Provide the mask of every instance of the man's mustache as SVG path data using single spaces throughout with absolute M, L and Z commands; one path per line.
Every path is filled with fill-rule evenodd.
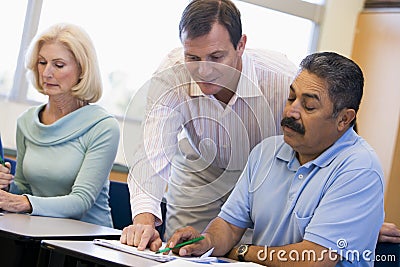
M 300 134 L 304 135 L 305 133 L 305 129 L 301 124 L 297 123 L 295 119 L 291 117 L 284 117 L 281 121 L 281 125 L 282 127 L 285 126 Z

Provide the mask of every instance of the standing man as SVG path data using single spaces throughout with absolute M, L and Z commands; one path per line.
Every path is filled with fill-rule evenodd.
M 180 248 L 179 254 L 183 256 L 192 255 L 200 255 L 214 246 L 213 256 L 222 256 L 229 252 L 228 256 L 235 260 L 255 262 L 272 267 L 279 266 L 324 266 L 374 266 L 374 253 L 379 231 L 384 219 L 383 198 L 383 172 L 376 154 L 363 138 L 357 135 L 353 128 L 363 91 L 363 75 L 361 70 L 352 60 L 331 52 L 323 52 L 307 56 L 300 64 L 300 71 L 290 88 L 290 92 L 281 123 L 284 135 L 267 138 L 252 150 L 247 165 L 232 193 L 222 208 L 220 214 L 211 222 L 203 233 L 205 239 L 197 243 Z M 190 226 L 177 231 L 167 243 L 171 247 L 178 243 L 201 235 Z M 252 245 L 244 244 L 234 247 L 247 227 L 254 228 Z
M 245 49 L 247 37 L 242 32 L 240 12 L 230 0 L 194 0 L 187 6 L 182 15 L 179 27 L 179 33 L 183 48 L 172 51 L 161 65 L 148 84 L 148 94 L 145 118 L 143 122 L 143 140 L 133 159 L 128 180 L 131 196 L 133 224 L 122 231 L 121 242 L 143 249 L 147 246 L 154 249 L 162 243 L 156 228 L 162 221 L 160 202 L 167 188 L 166 238 L 170 237 L 175 230 L 190 224 L 200 231 L 216 216 L 235 184 L 246 163 L 250 150 L 263 139 L 280 133 L 280 122 L 289 87 L 295 74 L 296 68 L 284 55 L 270 51 Z

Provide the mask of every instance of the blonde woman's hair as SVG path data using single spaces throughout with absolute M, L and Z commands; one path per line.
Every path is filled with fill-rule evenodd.
M 39 92 L 44 94 L 44 90 L 39 82 L 38 61 L 39 52 L 44 44 L 53 43 L 59 43 L 61 44 L 72 53 L 81 71 L 79 81 L 72 89 L 72 95 L 78 99 L 89 103 L 93 103 L 99 100 L 102 94 L 102 83 L 96 52 L 93 44 L 88 34 L 80 27 L 75 25 L 62 23 L 51 26 L 33 39 L 26 54 L 25 63 L 27 70 L 27 77 Z

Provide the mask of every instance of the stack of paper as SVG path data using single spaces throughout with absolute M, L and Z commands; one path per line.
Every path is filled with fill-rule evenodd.
M 199 257 L 181 257 L 170 252 L 168 255 L 161 254 L 157 254 L 149 249 L 145 249 L 144 251 L 140 251 L 135 247 L 130 246 L 123 244 L 118 240 L 95 239 L 93 240 L 94 244 L 99 245 L 132 254 L 160 262 L 167 262 L 172 260 L 181 259 L 185 260 L 185 262 L 189 261 L 193 262 L 204 263 L 218 262 L 217 257 L 210 257 L 212 250 L 209 251 Z M 162 245 L 165 247 L 165 244 Z

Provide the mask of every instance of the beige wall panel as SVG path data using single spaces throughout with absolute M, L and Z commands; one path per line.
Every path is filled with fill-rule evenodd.
M 388 185 L 385 199 L 385 203 L 386 221 L 395 223 L 400 227 L 400 127 L 399 125 L 397 140 L 393 160 L 390 179 Z
M 390 173 L 398 128 L 400 112 L 400 13 L 379 13 L 363 12 L 359 17 L 354 43 L 352 58 L 360 65 L 364 72 L 365 78 L 365 89 L 363 99 L 358 116 L 358 126 L 359 132 L 372 146 L 376 151 L 382 163 L 386 180 L 390 177 Z
M 399 131 L 400 115 L 400 13 L 393 9 L 393 12 L 364 12 L 359 16 L 354 43 L 352 58 L 360 65 L 364 72 L 365 78 L 365 88 L 363 100 L 360 109 L 358 117 L 358 127 L 360 135 L 364 137 L 376 151 L 381 161 L 384 170 L 386 183 L 385 200 L 386 220 L 400 225 L 400 135 Z

